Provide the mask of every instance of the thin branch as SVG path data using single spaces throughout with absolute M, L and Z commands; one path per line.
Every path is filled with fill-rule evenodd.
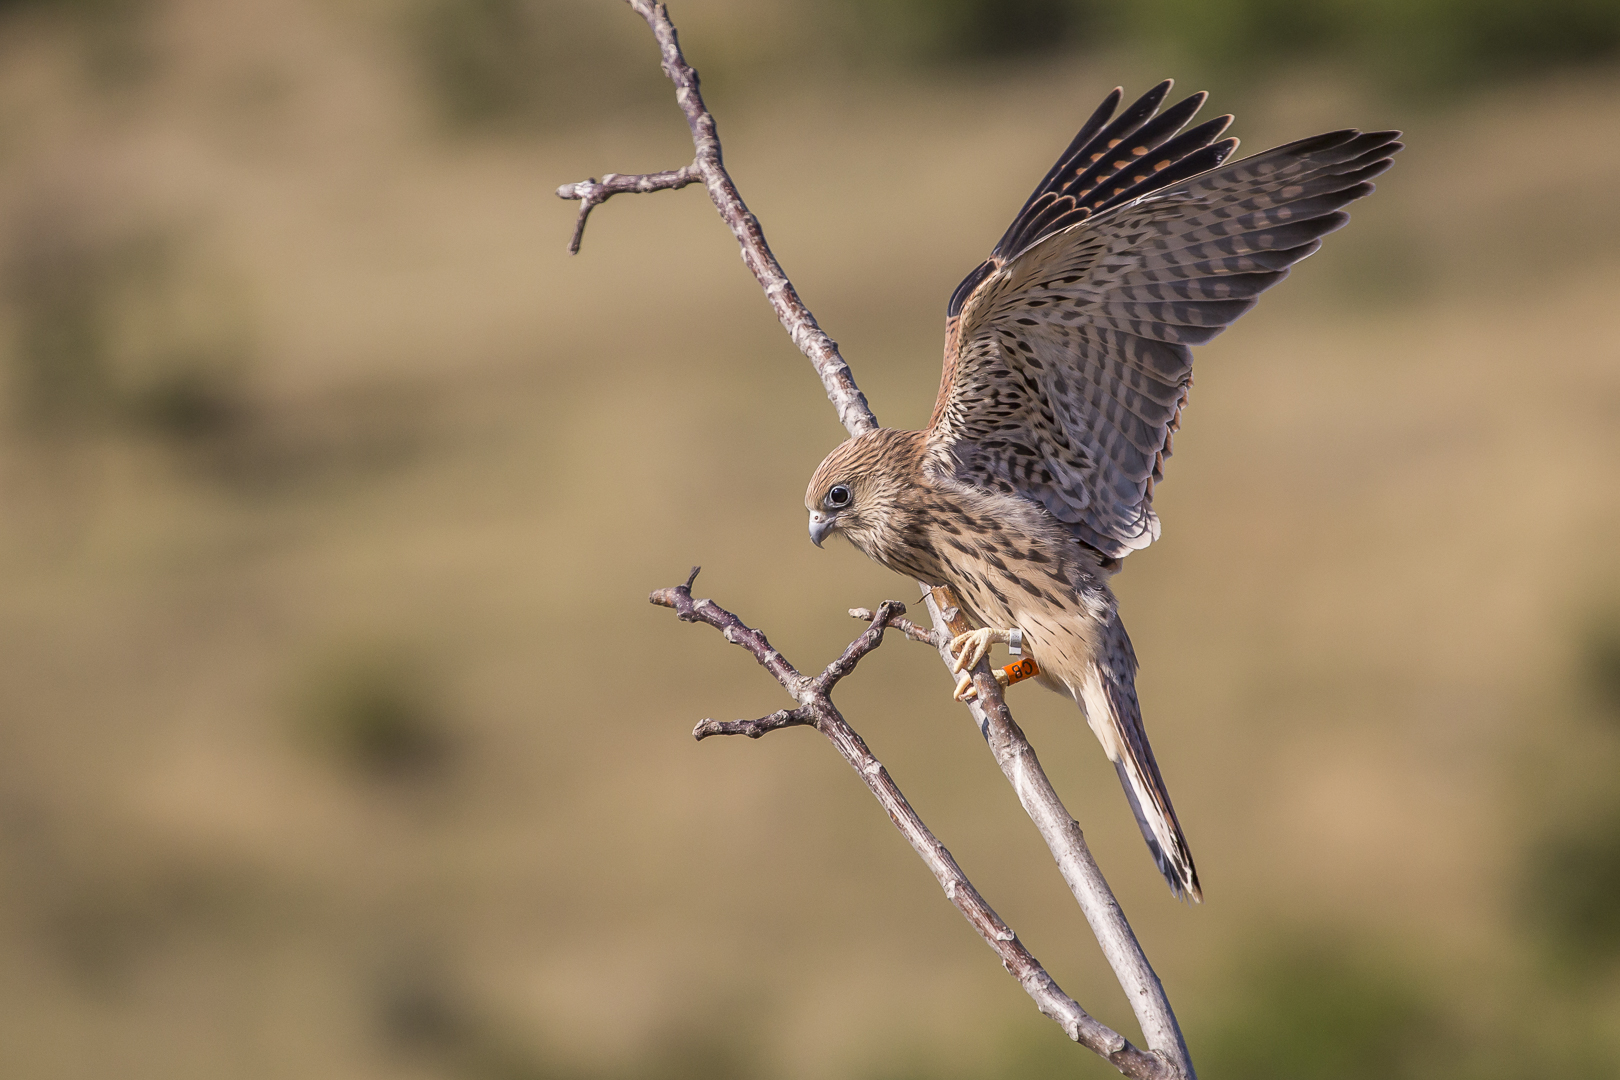
M 792 726 L 814 726 L 816 720 L 803 709 L 781 710 L 761 719 L 724 722 L 706 719 L 698 723 L 693 730 L 694 738 L 699 741 L 714 735 L 742 735 L 755 740 L 770 732 Z
M 810 683 L 784 656 L 769 643 L 764 634 L 746 626 L 734 615 L 719 608 L 708 599 L 692 600 L 690 590 L 701 568 L 694 566 L 685 585 L 653 591 L 648 598 L 652 604 L 675 609 L 679 618 L 687 622 L 704 622 L 721 631 L 726 640 L 746 649 L 802 705 L 807 703 L 806 693 Z
M 577 254 L 581 244 L 586 223 L 592 209 L 618 193 L 649 193 L 654 191 L 679 189 L 702 179 L 701 173 L 695 163 L 678 169 L 659 173 L 630 175 L 606 173 L 600 182 L 593 178 L 573 184 L 562 185 L 556 192 L 560 198 L 580 201 L 581 205 L 572 237 L 567 249 L 570 255 Z
M 773 674 L 800 706 L 759 720 L 720 724 L 705 720 L 693 732 L 700 739 L 715 734 L 740 734 L 755 738 L 783 727 L 809 724 L 828 738 L 874 794 L 888 815 L 935 876 L 946 895 L 998 956 L 1045 1015 L 1061 1025 L 1070 1038 L 1110 1061 L 1124 1075 L 1141 1080 L 1174 1080 L 1176 1069 L 1157 1054 L 1142 1051 L 1092 1017 L 1064 992 L 965 876 L 953 857 L 921 820 L 883 766 L 834 705 L 829 694 L 839 680 L 849 675 L 864 656 L 881 644 L 884 629 L 905 612 L 904 604 L 886 601 L 871 619 L 871 626 L 819 675 L 808 679 L 770 645 L 764 634 L 745 625 L 738 617 L 708 599 L 693 600 L 690 579 L 686 585 L 657 590 L 649 598 L 653 604 L 674 608 L 682 620 L 705 622 L 748 651 Z
M 839 681 L 851 673 L 862 658 L 882 643 L 884 632 L 892 621 L 905 613 L 906 607 L 898 601 L 885 601 L 871 619 L 869 629 L 849 645 L 840 656 L 827 666 L 821 675 L 811 681 L 816 692 L 824 696 L 830 694 Z
M 757 219 L 749 211 L 723 165 L 716 123 L 702 101 L 697 73 L 685 61 L 664 4 L 648 0 L 626 0 L 649 25 L 660 47 L 664 73 L 675 84 L 677 99 L 691 129 L 696 155 L 690 168 L 701 177 L 716 208 L 739 242 L 743 262 L 757 279 L 795 345 L 813 363 L 842 422 L 852 436 L 877 428 L 877 421 L 838 350 L 836 343 L 821 329 L 770 250 Z M 577 184 L 560 187 L 558 197 L 584 201 L 571 251 L 575 251 L 590 205 L 587 193 Z
M 901 631 L 910 639 L 937 647 L 938 643 L 934 632 L 923 628 L 907 619 L 896 617 L 889 621 L 888 626 Z M 852 608 L 847 611 L 851 617 L 870 623 L 875 617 L 874 612 L 864 608 Z
M 974 670 L 976 697 L 967 701 L 976 724 L 1021 804 L 1041 834 L 1129 1000 L 1149 1047 L 1177 1064 L 1185 1078 L 1196 1080 L 1185 1042 L 1165 992 L 1088 847 L 1078 823 L 1069 814 L 1050 783 L 1033 748 L 1014 720 L 986 658 Z M 948 667 L 953 661 L 947 645 L 955 635 L 971 629 L 953 592 L 945 586 L 926 592 L 924 599 L 935 625 L 939 651 Z
M 1052 788 L 1027 740 L 1014 722 L 986 660 L 974 668 L 978 699 L 968 703 L 979 729 L 1054 856 L 1128 998 L 1156 1062 L 1171 1076 L 1197 1080 L 1179 1028 L 1163 990 L 1086 846 L 1079 829 Z M 696 72 L 686 63 L 664 5 L 653 0 L 625 0 L 647 22 L 659 44 L 664 71 L 676 86 L 677 98 L 691 129 L 696 155 L 691 167 L 701 176 L 718 211 L 739 242 L 743 261 L 755 276 L 794 343 L 813 364 L 844 426 L 853 437 L 876 428 L 878 423 L 835 344 L 820 328 L 770 251 L 758 221 L 752 216 L 723 166 L 715 121 L 702 102 Z M 936 609 L 937 600 L 926 598 L 935 621 L 932 634 L 913 625 L 907 635 L 937 645 L 949 671 L 953 661 L 944 647 L 949 640 L 948 623 Z M 558 196 L 582 200 L 576 240 L 592 204 L 589 183 L 563 186 Z M 733 722 L 736 733 L 748 734 L 791 725 L 777 713 L 762 720 Z M 775 650 L 770 650 L 792 676 L 803 679 Z M 699 725 L 703 734 L 731 733 L 723 724 L 710 731 Z M 728 630 L 727 639 L 744 644 Z M 959 609 L 949 598 L 944 606 Z

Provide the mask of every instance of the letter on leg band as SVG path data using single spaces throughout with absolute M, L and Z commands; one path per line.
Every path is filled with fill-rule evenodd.
M 1006 685 L 1010 685 L 1033 677 L 1039 674 L 1039 670 L 1032 658 L 1026 657 L 1015 663 L 1010 664 L 1001 669 L 1006 678 Z

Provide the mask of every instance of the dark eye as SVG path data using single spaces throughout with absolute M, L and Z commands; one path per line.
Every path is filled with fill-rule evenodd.
M 826 504 L 832 508 L 841 508 L 847 506 L 851 501 L 851 492 L 847 486 L 840 484 L 831 488 L 826 497 Z

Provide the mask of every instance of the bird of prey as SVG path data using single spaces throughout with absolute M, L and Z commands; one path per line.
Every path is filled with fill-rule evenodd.
M 1400 132 L 1340 129 L 1227 164 L 1238 140 L 1220 138 L 1232 118 L 1225 115 L 1182 132 L 1207 97 L 1201 92 L 1159 112 L 1172 83 L 1166 80 L 1117 115 L 1121 89 L 1104 99 L 1030 197 L 990 255 L 964 279 L 948 303 L 942 381 L 929 424 L 921 431 L 876 429 L 842 443 L 817 467 L 806 494 L 810 536 L 818 544 L 835 529 L 876 562 L 928 584 L 952 586 L 977 629 L 951 642 L 958 673 L 976 665 L 993 642 L 1019 642 L 1038 667 L 1040 683 L 1075 700 L 1114 765 L 1152 856 L 1175 896 L 1202 900 L 1197 872 L 1142 724 L 1134 683 L 1137 662 L 1108 583 L 1125 557 L 1161 535 L 1151 501 L 1192 383 L 1190 347 L 1210 341 L 1349 219 L 1343 206 L 1374 191 L 1371 180 L 1390 166 Z M 956 696 L 971 696 L 971 679 L 964 673 Z

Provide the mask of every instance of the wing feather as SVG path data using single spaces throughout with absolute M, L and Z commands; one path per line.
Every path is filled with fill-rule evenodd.
M 988 258 L 958 286 L 948 305 L 948 316 L 956 316 L 969 295 L 990 274 L 1042 239 L 1082 222 L 1128 187 L 1146 192 L 1186 178 L 1177 168 L 1192 156 L 1201 162 L 1195 173 L 1219 164 L 1237 143 L 1233 139 L 1211 146 L 1232 120 L 1230 116 L 1220 117 L 1178 135 L 1179 131 L 1201 107 L 1208 95 L 1197 93 L 1156 115 L 1173 82 L 1165 79 L 1114 118 L 1113 114 L 1123 97 L 1117 87 L 1096 110 L 1024 204 Z
M 1204 100 L 1197 94 L 1155 116 L 1170 86 L 1164 82 L 1113 119 L 1121 94 L 1109 95 L 1037 188 L 987 261 L 965 279 L 951 303 L 945 375 L 929 430 L 929 449 L 940 466 L 978 487 L 1021 493 L 1044 506 L 1078 538 L 1113 559 L 1148 545 L 1160 532 L 1150 503 L 1191 385 L 1191 347 L 1212 340 L 1349 218 L 1343 207 L 1369 193 L 1400 147 L 1396 132 L 1332 131 L 1225 164 L 1235 140 L 1216 141 L 1229 117 L 1177 134 Z

